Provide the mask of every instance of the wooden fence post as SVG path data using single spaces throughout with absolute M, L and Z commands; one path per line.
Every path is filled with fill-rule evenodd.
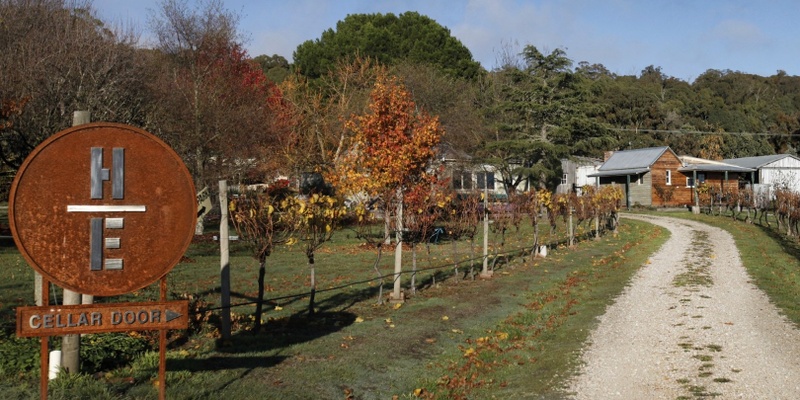
M 221 296 L 221 306 L 222 306 L 220 318 L 221 320 L 220 329 L 223 340 L 230 340 L 231 332 L 230 293 L 230 273 L 229 250 L 228 203 L 228 193 L 227 182 L 224 180 L 219 180 L 219 197 L 221 217 L 220 220 L 219 239 L 220 245 L 220 274 Z

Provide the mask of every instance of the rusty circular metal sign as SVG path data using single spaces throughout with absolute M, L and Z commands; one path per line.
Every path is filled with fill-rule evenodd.
M 19 250 L 32 267 L 56 284 L 77 292 L 101 296 L 119 295 L 139 289 L 156 281 L 178 263 L 191 242 L 196 221 L 196 194 L 191 176 L 179 156 L 165 143 L 146 131 L 126 125 L 106 123 L 93 123 L 64 130 L 54 135 L 35 148 L 19 169 L 11 188 L 9 203 L 9 218 L 12 234 Z

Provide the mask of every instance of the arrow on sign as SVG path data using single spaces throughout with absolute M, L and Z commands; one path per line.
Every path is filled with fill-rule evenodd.
M 181 317 L 182 315 L 181 313 L 175 312 L 171 310 L 167 309 L 165 315 L 166 313 L 166 322 L 169 322 L 176 319 Z

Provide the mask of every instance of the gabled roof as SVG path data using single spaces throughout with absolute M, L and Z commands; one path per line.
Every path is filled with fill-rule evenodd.
M 599 169 L 599 171 L 628 170 L 633 169 L 648 169 L 667 151 L 672 151 L 666 146 L 658 147 L 619 151 L 614 152 L 611 156 Z
M 468 162 L 472 160 L 472 156 L 462 151 L 455 148 L 448 143 L 443 142 L 439 144 L 437 151 L 442 161 L 447 161 Z
M 743 167 L 757 169 L 769 164 L 787 157 L 791 157 L 796 159 L 800 161 L 798 158 L 790 154 L 774 154 L 776 155 L 771 155 L 748 157 L 729 159 L 722 160 L 723 162 Z
M 667 151 L 673 151 L 666 146 L 658 147 L 618 151 L 614 152 L 598 169 L 598 172 L 589 175 L 589 177 L 617 176 L 639 174 L 649 171 L 651 166 Z

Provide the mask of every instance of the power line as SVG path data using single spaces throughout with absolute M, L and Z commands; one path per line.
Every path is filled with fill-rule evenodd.
M 610 128 L 610 130 L 617 131 L 652 133 L 681 134 L 717 135 L 729 135 L 752 136 L 791 136 L 793 135 L 788 133 L 766 132 L 717 132 L 689 130 L 671 130 L 649 129 L 618 128 L 617 128 Z

